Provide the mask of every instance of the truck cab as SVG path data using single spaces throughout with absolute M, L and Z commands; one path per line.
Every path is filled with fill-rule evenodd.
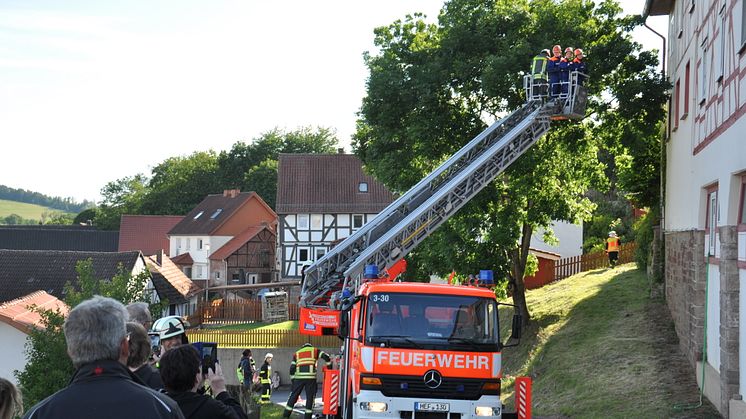
M 344 331 L 348 336 L 350 354 L 346 377 L 351 391 L 347 398 L 348 417 L 359 418 L 389 417 L 404 418 L 426 418 L 501 417 L 501 344 L 497 303 L 494 293 L 489 289 L 474 287 L 416 283 L 372 282 L 362 285 L 359 299 L 349 308 L 349 318 L 343 314 Z

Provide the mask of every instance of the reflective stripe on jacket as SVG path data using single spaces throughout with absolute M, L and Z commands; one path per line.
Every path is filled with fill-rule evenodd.
M 532 64 L 532 68 L 531 72 L 535 80 L 547 80 L 548 78 L 547 70 L 548 60 L 547 56 L 540 55 L 533 58 Z
M 308 344 L 300 348 L 294 355 L 291 365 L 290 372 L 294 379 L 316 379 L 316 366 L 318 358 L 323 358 L 329 366 L 330 362 L 330 357 L 322 351 Z

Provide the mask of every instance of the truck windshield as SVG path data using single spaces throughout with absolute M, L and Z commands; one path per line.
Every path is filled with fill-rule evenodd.
M 366 343 L 394 347 L 411 347 L 433 349 L 449 348 L 453 349 L 481 351 L 494 350 L 499 342 L 498 328 L 497 305 L 493 299 L 468 296 L 398 293 L 371 293 L 368 298 L 365 335 Z

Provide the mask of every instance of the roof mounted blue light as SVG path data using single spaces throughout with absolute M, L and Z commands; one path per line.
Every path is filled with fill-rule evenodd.
M 493 270 L 480 270 L 479 277 L 480 282 L 484 284 L 494 284 Z
M 369 264 L 365 266 L 364 271 L 364 278 L 367 279 L 377 279 L 379 276 L 378 266 L 374 264 Z

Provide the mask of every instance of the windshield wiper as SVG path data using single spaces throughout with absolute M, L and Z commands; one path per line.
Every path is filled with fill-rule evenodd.
M 391 339 L 400 339 L 410 344 L 414 347 L 418 349 L 423 349 L 423 347 L 419 344 L 410 338 L 406 336 L 398 335 L 378 335 L 372 336 L 369 339 L 371 343 L 384 343 L 390 347 L 391 345 Z
M 485 345 L 485 343 L 480 343 L 476 342 L 472 339 L 459 337 L 448 337 L 446 338 L 440 338 L 446 340 L 450 343 L 455 342 L 467 345 L 472 349 L 476 351 L 476 350 L 480 350 L 480 345 Z

